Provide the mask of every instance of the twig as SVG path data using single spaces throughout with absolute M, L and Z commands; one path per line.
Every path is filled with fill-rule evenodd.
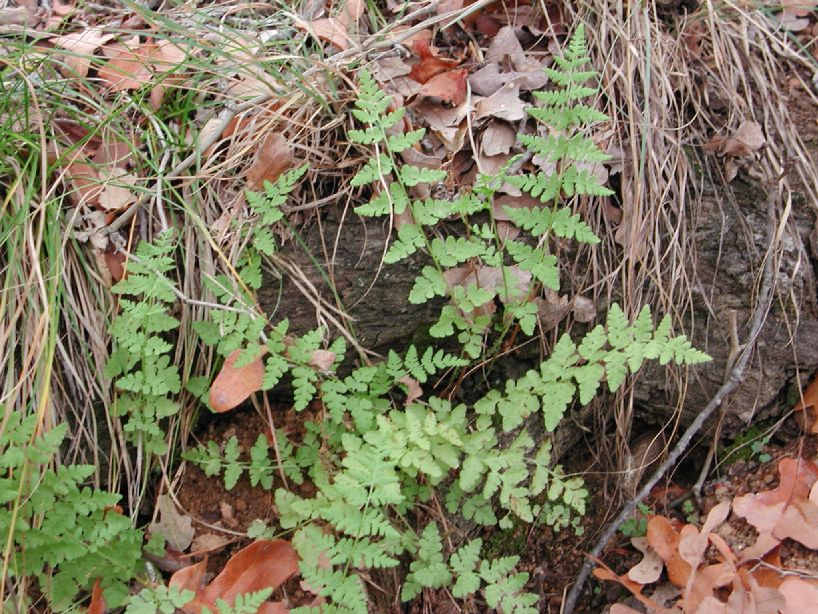
M 719 389 L 710 401 L 684 433 L 667 458 L 657 469 L 651 477 L 608 527 L 590 552 L 561 608 L 561 614 L 572 614 L 583 587 L 594 566 L 593 558 L 599 558 L 603 550 L 619 528 L 632 514 L 636 507 L 650 492 L 655 485 L 675 464 L 688 447 L 697 433 L 729 394 L 733 392 L 742 381 L 746 369 L 772 301 L 772 291 L 775 277 L 774 270 L 776 235 L 774 206 L 779 192 L 773 187 L 768 196 L 768 227 L 769 247 L 765 257 L 764 268 L 759 296 L 753 314 L 750 334 L 745 346 L 724 384 Z

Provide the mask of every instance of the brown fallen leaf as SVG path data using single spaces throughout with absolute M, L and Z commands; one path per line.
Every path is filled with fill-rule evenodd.
M 453 107 L 457 107 L 462 104 L 465 100 L 467 92 L 467 69 L 458 69 L 439 74 L 426 81 L 418 92 L 418 96 L 430 101 Z
M 149 532 L 153 534 L 158 533 L 162 535 L 169 546 L 180 553 L 189 547 L 195 533 L 190 516 L 179 513 L 171 497 L 164 493 L 157 498 L 157 507 L 160 519 L 149 526 Z
M 746 519 L 761 535 L 770 534 L 777 540 L 794 539 L 809 548 L 818 549 L 818 504 L 810 500 L 811 489 L 818 479 L 818 465 L 811 461 L 804 459 L 783 458 L 779 463 L 778 468 L 780 476 L 779 486 L 773 490 L 755 494 L 749 494 L 733 499 L 733 512 Z
M 257 150 L 253 162 L 247 172 L 247 184 L 250 189 L 259 189 L 265 181 L 273 182 L 292 165 L 293 160 L 292 153 L 286 138 L 279 132 L 272 132 L 267 135 Z
M 526 115 L 525 106 L 520 98 L 520 91 L 518 86 L 513 81 L 505 85 L 489 97 L 480 99 L 476 105 L 476 119 L 482 119 L 488 117 L 493 117 L 512 122 L 522 120 Z
M 103 210 L 110 211 L 120 211 L 126 208 L 131 204 L 136 201 L 137 197 L 132 187 L 138 182 L 136 177 L 128 173 L 124 173 L 118 175 L 105 178 L 98 200 L 98 204 Z
M 87 609 L 86 614 L 105 614 L 106 610 L 106 605 L 101 584 L 101 579 L 97 579 L 92 588 L 91 600 Z
M 233 409 L 249 397 L 252 393 L 261 390 L 264 374 L 264 364 L 260 355 L 249 364 L 238 368 L 234 366 L 239 357 L 245 352 L 241 349 L 236 349 L 228 356 L 221 370 L 211 386 L 209 398 L 210 404 L 215 412 L 222 413 Z
M 714 136 L 709 143 L 702 146 L 705 151 L 715 152 L 719 152 L 725 155 L 735 157 L 745 157 L 760 149 L 766 142 L 760 125 L 753 121 L 745 121 L 739 127 L 732 137 Z
M 78 207 L 83 205 L 94 206 L 99 204 L 99 198 L 103 188 L 98 172 L 95 168 L 84 162 L 77 161 L 69 164 L 65 171 L 66 181 L 72 185 L 74 189 L 67 194 L 73 205 Z
M 680 555 L 678 549 L 679 543 L 684 535 L 698 531 L 690 525 L 686 525 L 679 532 L 668 519 L 662 516 L 654 516 L 649 519 L 647 527 L 647 538 L 650 545 L 665 562 L 669 579 L 675 586 L 684 587 L 691 573 L 691 567 Z
M 815 611 L 816 605 L 818 602 L 818 584 L 815 580 L 809 581 L 796 577 L 789 577 L 782 582 L 778 589 L 783 596 L 786 602 L 786 609 L 782 610 L 782 614 L 804 614 Z
M 517 134 L 513 127 L 504 121 L 494 120 L 488 123 L 481 136 L 480 143 L 480 148 L 482 153 L 487 156 L 493 156 L 501 154 L 508 154 L 515 143 L 517 138 Z
M 196 600 L 205 604 L 214 604 L 216 599 L 222 599 L 231 603 L 237 595 L 257 591 L 266 588 L 276 588 L 298 571 L 298 556 L 289 542 L 282 540 L 259 540 L 241 550 L 230 558 L 223 569 L 206 588 L 198 594 Z
M 150 82 L 153 76 L 150 66 L 155 47 L 153 44 L 141 43 L 136 36 L 126 42 L 113 43 L 102 47 L 102 53 L 110 59 L 98 69 L 98 76 L 108 87 L 112 91 L 123 91 L 137 89 Z
M 349 49 L 349 42 L 346 25 L 340 19 L 333 17 L 316 19 L 308 23 L 301 21 L 296 21 L 296 26 L 305 31 L 315 38 L 331 44 L 342 51 Z
M 458 60 L 450 58 L 445 58 L 440 56 L 436 48 L 432 47 L 429 39 L 421 38 L 413 41 L 412 46 L 413 51 L 419 56 L 419 60 L 413 64 L 408 76 L 419 83 L 424 84 L 432 78 L 436 76 L 452 69 L 459 64 Z
M 405 375 L 397 381 L 403 384 L 407 387 L 407 394 L 405 402 L 406 406 L 410 405 L 413 401 L 421 397 L 423 393 L 422 387 L 418 381 L 409 375 Z
M 641 561 L 630 569 L 627 573 L 627 577 L 634 582 L 644 585 L 656 582 L 660 577 L 664 567 L 664 563 L 661 557 L 654 551 L 650 547 L 645 537 L 636 537 L 631 539 L 631 544 L 644 555 Z
M 191 552 L 198 553 L 208 553 L 220 549 L 230 542 L 230 538 L 220 534 L 205 533 L 196 537 L 192 542 L 190 548 Z
M 114 38 L 114 34 L 107 34 L 98 28 L 92 28 L 82 32 L 68 34 L 51 38 L 51 42 L 57 47 L 69 52 L 61 57 L 66 68 L 64 72 L 69 76 L 86 77 L 89 71 L 92 58 L 96 50 Z
M 189 590 L 197 593 L 203 588 L 204 582 L 204 576 L 207 569 L 207 558 L 198 563 L 183 568 L 173 573 L 169 581 L 169 586 L 178 588 L 180 591 Z

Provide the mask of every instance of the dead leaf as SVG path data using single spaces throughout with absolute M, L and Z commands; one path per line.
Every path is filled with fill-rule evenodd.
M 413 51 L 419 56 L 419 60 L 413 64 L 409 73 L 410 78 L 422 84 L 424 84 L 432 78 L 450 70 L 459 64 L 459 61 L 451 58 L 444 58 L 440 56 L 435 48 L 431 46 L 430 40 L 426 38 L 421 38 L 413 41 L 412 46 Z
M 241 348 L 232 352 L 225 361 L 223 367 L 211 386 L 209 398 L 210 404 L 215 412 L 222 413 L 233 409 L 245 400 L 253 393 L 261 389 L 264 375 L 264 366 L 261 355 L 249 364 L 241 367 L 234 366 L 239 357 L 245 352 Z
M 714 136 L 711 141 L 703 146 L 703 150 L 712 152 L 716 151 L 728 156 L 737 157 L 745 157 L 760 149 L 765 143 L 765 139 L 760 125 L 753 121 L 746 121 L 741 124 L 733 137 Z
M 169 581 L 169 586 L 178 588 L 180 591 L 189 590 L 198 593 L 203 587 L 204 577 L 207 567 L 207 558 L 198 563 L 183 568 L 173 573 Z
M 660 577 L 664 567 L 663 559 L 648 545 L 646 537 L 636 537 L 631 539 L 632 545 L 643 554 L 642 560 L 627 572 L 627 577 L 631 580 L 643 585 L 650 584 L 657 581 Z
M 109 41 L 114 38 L 114 34 L 105 34 L 100 28 L 93 28 L 83 32 L 68 34 L 51 38 L 51 42 L 57 47 L 65 50 L 69 53 L 61 57 L 67 69 L 67 76 L 77 76 L 84 79 L 89 71 L 92 58 L 96 50 Z
M 405 61 L 398 57 L 394 56 L 389 56 L 373 62 L 370 69 L 374 78 L 381 83 L 394 80 L 399 77 L 405 76 L 410 73 L 412 68 Z
M 432 102 L 435 102 L 452 107 L 457 107 L 465 101 L 467 90 L 467 69 L 458 69 L 442 73 L 435 76 L 426 81 L 418 92 L 418 96 Z
M 159 512 L 159 520 L 148 527 L 151 534 L 158 533 L 162 535 L 169 546 L 175 550 L 181 552 L 187 549 L 191 544 L 195 531 L 192 525 L 192 520 L 189 516 L 180 514 L 177 510 L 172 498 L 165 494 L 157 497 L 157 508 Z
M 336 353 L 328 350 L 318 349 L 311 353 L 310 365 L 315 367 L 322 371 L 327 371 L 331 369 L 336 359 Z
M 662 516 L 654 516 L 649 519 L 647 529 L 647 538 L 650 545 L 665 562 L 669 580 L 675 585 L 681 587 L 685 586 L 692 570 L 689 564 L 681 558 L 678 549 L 679 543 L 683 534 L 676 530 L 668 519 Z
M 256 152 L 254 160 L 247 172 L 247 183 L 249 188 L 254 189 L 260 188 L 264 181 L 274 182 L 280 175 L 292 165 L 293 159 L 292 152 L 286 139 L 282 133 L 278 132 L 268 133 Z
M 24 6 L 19 6 L 15 7 L 7 7 L 0 9 L 0 25 L 5 26 L 19 26 L 34 25 L 37 20 L 34 11 Z
M 98 76 L 102 81 L 107 83 L 110 91 L 123 91 L 137 89 L 150 82 L 154 76 L 150 67 L 156 47 L 152 44 L 140 43 L 139 38 L 135 36 L 127 42 L 115 43 L 102 47 L 103 54 L 110 60 L 98 69 Z
M 298 556 L 289 542 L 282 540 L 259 540 L 241 550 L 230 558 L 223 569 L 196 599 L 206 604 L 214 604 L 216 599 L 222 599 L 231 603 L 238 594 L 244 594 L 268 588 L 276 588 L 298 571 Z
M 818 549 L 818 505 L 809 500 L 810 492 L 818 477 L 818 467 L 814 462 L 804 459 L 783 458 L 779 464 L 780 483 L 776 489 L 756 494 L 749 494 L 733 499 L 733 512 L 744 518 L 762 534 L 770 533 L 776 540 L 794 539 L 809 548 Z
M 616 582 L 622 585 L 632 593 L 633 597 L 649 608 L 656 612 L 663 614 L 682 614 L 682 611 L 677 608 L 667 608 L 660 606 L 657 602 L 641 593 L 644 586 L 629 579 L 626 575 L 620 576 L 615 573 L 600 560 L 595 558 L 593 559 L 598 565 L 593 571 L 593 575 L 601 580 L 606 580 Z
M 786 608 L 782 614 L 806 614 L 807 612 L 814 611 L 818 602 L 818 585 L 815 581 L 809 582 L 803 579 L 795 577 L 790 577 L 782 582 L 778 590 L 783 596 L 786 602 Z
M 397 381 L 403 384 L 407 387 L 407 396 L 405 402 L 406 407 L 409 405 L 415 400 L 421 397 L 423 393 L 422 387 L 418 381 L 409 375 L 405 375 Z
M 112 176 L 107 178 L 104 183 L 98 199 L 98 203 L 101 208 L 107 211 L 120 211 L 126 208 L 131 204 L 136 201 L 136 195 L 132 188 L 137 183 L 137 178 L 131 174 L 125 173 L 116 176 Z
M 95 168 L 86 163 L 77 161 L 69 164 L 65 171 L 65 175 L 68 182 L 73 185 L 74 189 L 68 193 L 68 195 L 73 205 L 78 207 L 84 205 L 93 206 L 99 204 L 99 197 L 103 189 L 98 172 Z
M 365 0 L 347 0 L 344 4 L 344 6 L 338 18 L 347 26 L 354 22 L 358 21 L 363 15 L 366 8 L 366 4 Z
M 231 541 L 229 538 L 223 535 L 210 533 L 205 533 L 197 536 L 192 542 L 190 548 L 191 552 L 201 553 L 205 552 L 209 553 L 216 550 L 220 549 Z
M 505 85 L 489 97 L 480 99 L 476 105 L 476 119 L 482 119 L 488 117 L 494 117 L 512 122 L 521 120 L 526 116 L 525 107 L 519 95 L 519 87 L 512 82 Z
M 488 123 L 481 136 L 480 145 L 482 153 L 487 156 L 494 156 L 500 154 L 508 154 L 516 141 L 517 135 L 515 130 L 507 123 L 503 121 L 495 120 Z
M 295 25 L 301 29 L 306 31 L 315 38 L 327 42 L 343 51 L 349 49 L 349 42 L 346 25 L 339 19 L 334 17 L 329 17 L 315 20 L 308 23 L 298 20 Z
M 802 30 L 809 26 L 810 22 L 809 16 L 815 10 L 816 6 L 815 0 L 780 0 L 780 5 L 783 9 L 780 18 L 781 23 L 788 31 L 797 32 Z
M 101 586 L 101 579 L 97 579 L 92 588 L 91 600 L 87 609 L 86 614 L 105 614 L 106 610 L 106 605 L 103 594 L 103 590 Z

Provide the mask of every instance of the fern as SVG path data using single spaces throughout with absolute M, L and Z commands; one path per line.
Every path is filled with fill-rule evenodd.
M 159 585 L 153 588 L 146 588 L 129 598 L 124 614 L 173 614 L 192 600 L 196 594 L 192 591 L 181 589 L 175 586 Z
M 128 582 L 137 574 L 142 544 L 141 533 L 133 529 L 129 518 L 113 510 L 120 495 L 93 490 L 81 485 L 94 471 L 94 466 L 74 465 L 51 468 L 67 429 L 65 423 L 42 433 L 36 414 L 25 418 L 16 412 L 7 412 L 0 406 L 7 419 L 0 437 L 0 466 L 3 476 L 0 480 L 0 495 L 3 505 L 0 515 L 0 532 L 9 538 L 12 548 L 8 560 L 9 572 L 16 577 L 34 576 L 54 611 L 64 611 L 74 607 L 82 591 L 87 590 L 100 578 L 106 601 L 112 608 L 120 605 L 127 596 Z
M 231 604 L 222 599 L 216 599 L 215 604 L 217 609 L 214 614 L 256 614 L 261 606 L 269 597 L 272 593 L 272 588 L 267 588 L 251 593 L 237 595 Z M 202 609 L 203 614 L 211 614 L 210 609 L 206 607 Z
M 105 376 L 116 379 L 116 386 L 121 392 L 113 409 L 114 414 L 125 418 L 124 432 L 129 441 L 144 448 L 148 454 L 164 454 L 167 450 L 165 433 L 161 424 L 162 420 L 179 412 L 179 406 L 169 395 L 178 394 L 182 386 L 178 370 L 171 362 L 172 344 L 161 336 L 178 328 L 180 322 L 168 314 L 172 303 L 177 300 L 173 285 L 165 276 L 175 268 L 172 256 L 174 242 L 171 232 L 165 232 L 152 244 L 142 241 L 128 265 L 128 275 L 113 287 L 112 291 L 123 296 L 119 303 L 121 312 L 110 329 L 115 346 L 105 367 Z M 134 300 L 123 298 L 130 295 Z

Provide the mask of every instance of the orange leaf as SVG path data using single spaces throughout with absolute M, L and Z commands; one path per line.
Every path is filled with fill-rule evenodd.
M 665 562 L 669 579 L 675 586 L 684 587 L 691 573 L 691 566 L 680 556 L 678 548 L 682 535 L 676 531 L 669 520 L 662 516 L 654 516 L 648 521 L 647 532 L 648 543 L 662 558 Z
M 761 535 L 769 533 L 779 540 L 790 538 L 798 541 L 809 548 L 818 549 L 818 504 L 809 500 L 811 488 L 818 478 L 818 466 L 814 462 L 803 459 L 783 458 L 779 464 L 780 483 L 776 489 L 756 494 L 750 494 L 735 498 L 733 505 L 733 511 L 754 526 Z
M 408 76 L 412 79 L 420 83 L 425 83 L 433 77 L 452 69 L 460 63 L 456 59 L 440 57 L 435 49 L 430 46 L 430 40 L 426 38 L 422 38 L 413 41 L 413 50 L 420 58 L 419 62 L 413 65 L 411 71 Z
M 262 186 L 264 181 L 274 182 L 292 163 L 293 159 L 290 148 L 285 138 L 281 133 L 275 132 L 267 135 L 257 151 L 253 162 L 247 172 L 247 184 L 252 189 L 256 189 Z
M 91 600 L 87 610 L 87 614 L 105 614 L 106 606 L 101 585 L 101 580 L 97 579 L 93 586 Z
M 456 107 L 463 103 L 465 99 L 467 90 L 467 69 L 458 69 L 442 73 L 435 76 L 428 80 L 421 88 L 418 93 L 420 97 L 433 100 L 449 106 Z
M 264 366 L 261 355 L 249 364 L 241 367 L 234 366 L 240 355 L 245 352 L 241 348 L 232 352 L 225 362 L 220 372 L 211 386 L 209 399 L 211 406 L 215 412 L 222 413 L 233 409 L 245 400 L 253 393 L 261 389 L 264 375 Z
M 267 588 L 276 588 L 298 571 L 298 556 L 289 542 L 282 540 L 259 540 L 235 554 L 227 563 L 222 571 L 201 593 L 199 600 L 206 603 L 214 603 L 217 598 L 231 603 L 237 595 L 261 590 Z

